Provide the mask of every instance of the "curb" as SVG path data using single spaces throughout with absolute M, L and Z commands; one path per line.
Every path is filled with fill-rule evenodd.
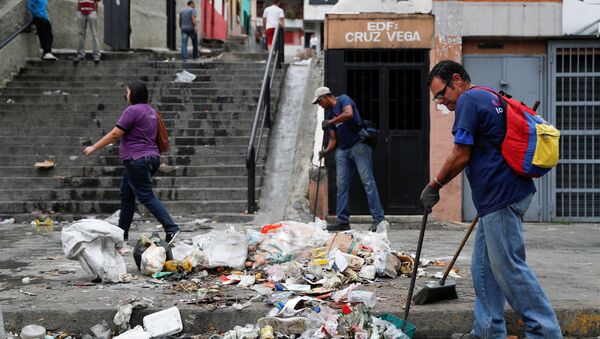
M 74 308 L 59 310 L 49 308 L 47 309 L 21 310 L 4 310 L 4 317 L 6 330 L 18 333 L 23 326 L 30 324 L 39 324 L 46 327 L 50 331 L 62 330 L 72 333 L 88 333 L 90 327 L 100 323 L 104 320 L 115 330 L 116 328 L 112 320 L 116 312 L 116 308 L 105 308 L 78 310 Z M 181 306 L 180 311 L 185 333 L 194 334 L 203 334 L 212 328 L 222 332 L 232 329 L 237 325 L 254 324 L 268 312 L 269 308 L 261 303 L 240 311 L 228 309 L 214 310 L 200 310 L 188 305 Z M 414 339 L 449 338 L 452 333 L 470 331 L 472 320 L 472 311 L 467 304 L 457 304 L 454 311 L 443 310 L 447 304 L 432 304 L 428 310 L 414 310 L 409 317 L 409 321 L 418 327 Z M 600 306 L 590 306 L 588 307 L 559 307 L 555 309 L 565 337 L 596 338 L 600 335 Z M 507 332 L 512 335 L 524 336 L 524 324 L 512 310 L 506 310 Z M 162 310 L 163 308 L 134 309 L 131 320 L 131 327 L 142 324 L 142 319 L 146 315 Z M 378 312 L 374 314 L 391 313 L 399 317 L 404 317 L 401 309 Z

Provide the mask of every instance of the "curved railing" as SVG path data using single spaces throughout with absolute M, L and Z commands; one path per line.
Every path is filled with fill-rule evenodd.
M 248 202 L 247 213 L 253 213 L 257 210 L 255 181 L 256 177 L 256 164 L 259 156 L 264 129 L 271 127 L 271 88 L 276 69 L 282 68 L 284 53 L 284 30 L 279 24 L 275 30 L 272 46 L 269 52 L 259 98 L 255 116 L 251 133 L 248 143 L 246 158 L 248 193 Z

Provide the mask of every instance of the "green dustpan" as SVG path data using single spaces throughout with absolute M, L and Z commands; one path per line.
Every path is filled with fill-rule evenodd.
M 391 314 L 384 314 L 380 316 L 379 317 L 379 318 L 385 321 L 392 323 L 396 328 L 401 329 L 402 329 L 405 334 L 410 338 L 412 339 L 415 333 L 416 327 L 416 326 L 411 323 L 407 321 L 406 322 L 406 326 L 404 320 L 397 317 Z

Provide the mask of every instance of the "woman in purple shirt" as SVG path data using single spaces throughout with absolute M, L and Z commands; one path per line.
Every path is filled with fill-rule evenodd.
M 121 204 L 119 227 L 124 230 L 124 240 L 128 242 L 128 233 L 133 217 L 135 209 L 135 199 L 141 202 L 163 226 L 166 233 L 166 241 L 170 243 L 180 231 L 179 225 L 175 224 L 166 209 L 161 202 L 154 194 L 152 190 L 152 177 L 157 171 L 160 165 L 160 155 L 156 141 L 158 126 L 157 113 L 148 103 L 148 91 L 146 86 L 142 81 L 134 80 L 127 85 L 127 98 L 129 105 L 121 115 L 113 129 L 93 145 L 85 148 L 84 153 L 88 156 L 109 144 L 121 139 L 119 148 L 120 156 L 125 168 L 120 190 Z

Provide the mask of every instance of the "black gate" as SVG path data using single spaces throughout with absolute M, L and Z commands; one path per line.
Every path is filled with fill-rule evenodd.
M 130 48 L 130 36 L 131 32 L 130 23 L 130 0 L 104 0 L 104 41 L 107 45 L 111 46 L 113 50 L 126 50 Z
M 429 178 L 429 104 L 425 78 L 429 68 L 429 50 L 327 50 L 325 58 L 325 82 L 334 95 L 347 94 L 355 101 L 363 119 L 374 121 L 379 126 L 380 134 L 374 154 L 374 172 L 385 213 L 391 215 L 409 215 L 421 213 L 419 194 Z M 352 214 L 369 214 L 366 196 L 356 173 L 351 187 L 350 208 Z M 329 198 L 330 214 L 335 214 L 336 189 L 335 180 L 335 162 L 332 156 L 326 163 L 329 170 Z

